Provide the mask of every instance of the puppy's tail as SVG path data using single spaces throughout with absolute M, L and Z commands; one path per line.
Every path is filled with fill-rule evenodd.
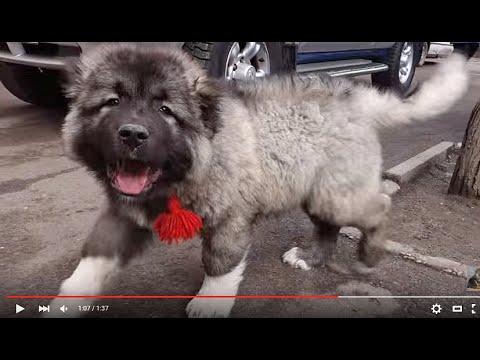
M 466 64 L 466 58 L 462 55 L 454 53 L 445 62 L 440 65 L 432 77 L 420 86 L 417 92 L 405 99 L 400 98 L 394 94 L 389 92 L 382 93 L 376 89 L 372 88 L 360 90 L 356 94 L 357 98 L 354 102 L 355 107 L 354 111 L 365 116 L 365 120 L 371 122 L 376 127 L 390 127 L 409 123 L 415 120 L 427 120 L 449 110 L 461 97 L 467 89 L 468 85 L 468 74 Z

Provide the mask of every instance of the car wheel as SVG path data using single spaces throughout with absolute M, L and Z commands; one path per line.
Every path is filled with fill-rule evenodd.
M 280 42 L 186 42 L 183 48 L 195 57 L 212 76 L 219 78 L 236 81 L 250 81 L 270 75 L 293 70 L 295 66 L 295 51 L 294 47 L 287 46 Z
M 423 42 L 422 45 L 421 53 L 419 63 L 418 61 L 418 66 L 423 66 L 427 58 L 429 49 L 429 43 L 427 42 Z
M 0 80 L 8 91 L 22 101 L 35 105 L 51 107 L 58 106 L 64 106 L 66 102 L 62 95 L 62 91 L 60 83 L 61 75 L 59 72 L 50 70 L 41 70 L 37 68 L 22 65 L 12 64 L 0 64 Z
M 388 88 L 398 93 L 399 95 L 404 96 L 408 91 L 412 82 L 415 72 L 416 65 L 418 62 L 420 49 L 414 42 L 397 42 L 389 51 L 389 52 L 386 64 L 389 66 L 389 70 L 384 72 L 372 74 L 372 83 L 381 88 Z

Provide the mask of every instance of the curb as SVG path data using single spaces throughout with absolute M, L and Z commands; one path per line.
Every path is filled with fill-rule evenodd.
M 474 275 L 477 268 L 473 266 L 457 262 L 446 258 L 424 255 L 417 251 L 411 246 L 388 240 L 387 240 L 383 248 L 388 252 L 395 255 L 399 255 L 403 258 L 449 274 L 468 279 Z
M 416 177 L 427 167 L 433 162 L 442 158 L 445 158 L 448 152 L 454 145 L 454 143 L 444 141 L 414 156 L 392 168 L 389 169 L 384 172 L 384 177 L 399 184 L 408 182 Z

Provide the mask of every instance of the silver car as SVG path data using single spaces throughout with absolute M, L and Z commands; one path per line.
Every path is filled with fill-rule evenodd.
M 181 48 L 190 53 L 213 77 L 222 77 L 231 81 L 250 81 L 273 74 L 289 71 L 305 72 L 322 71 L 332 76 L 350 76 L 372 74 L 372 82 L 379 87 L 389 87 L 402 94 L 406 93 L 410 87 L 421 52 L 423 43 L 405 42 L 176 42 L 172 43 L 160 42 L 144 43 L 148 46 L 172 46 Z M 0 42 L 0 79 L 4 86 L 15 96 L 29 103 L 46 106 L 54 106 L 64 102 L 61 89 L 62 74 L 69 61 L 77 57 L 83 52 L 100 43 L 86 42 Z

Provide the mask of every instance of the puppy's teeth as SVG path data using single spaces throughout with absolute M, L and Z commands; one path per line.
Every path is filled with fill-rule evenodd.
M 113 177 L 114 174 L 116 169 L 115 168 L 113 164 L 111 164 L 107 166 L 107 174 L 109 177 Z
M 152 175 L 152 180 L 153 182 L 157 180 L 159 179 L 157 178 L 159 178 L 161 174 L 161 170 L 156 170 Z

